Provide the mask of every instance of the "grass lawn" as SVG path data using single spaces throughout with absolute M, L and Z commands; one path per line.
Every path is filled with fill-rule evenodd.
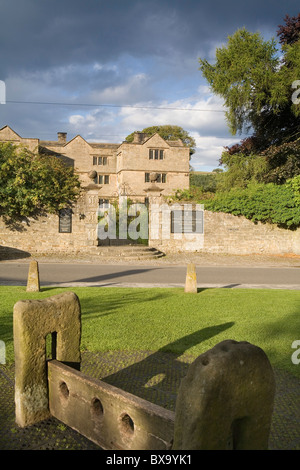
M 300 378 L 300 366 L 292 363 L 291 357 L 295 350 L 291 348 L 293 341 L 300 340 L 300 292 L 295 290 L 231 289 L 204 289 L 195 294 L 185 294 L 182 288 L 117 288 L 93 287 L 67 288 L 43 288 L 40 293 L 27 293 L 25 287 L 10 287 L 0 286 L 0 339 L 6 343 L 6 363 L 13 363 L 13 306 L 18 300 L 31 299 L 41 299 L 70 290 L 76 293 L 80 300 L 82 311 L 82 336 L 81 349 L 93 352 L 113 350 L 158 351 L 172 352 L 180 356 L 185 354 L 196 357 L 224 339 L 233 339 L 239 341 L 247 341 L 260 347 L 265 351 L 274 367 L 283 369 Z

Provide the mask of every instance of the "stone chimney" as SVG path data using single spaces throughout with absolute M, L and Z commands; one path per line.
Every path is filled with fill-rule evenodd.
M 141 132 L 134 132 L 133 144 L 134 143 L 142 144 L 144 141 L 148 136 L 148 134 Z
M 63 132 L 59 132 L 57 133 L 58 137 L 58 141 L 59 143 L 63 143 L 65 144 L 67 140 L 67 133 Z

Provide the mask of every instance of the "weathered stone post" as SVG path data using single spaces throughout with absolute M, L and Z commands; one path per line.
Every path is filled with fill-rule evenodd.
M 14 307 L 13 319 L 15 365 L 15 394 L 16 422 L 21 427 L 27 426 L 49 417 L 46 351 L 46 338 L 50 333 L 57 349 L 53 358 L 79 369 L 80 363 L 81 313 L 79 300 L 73 292 L 68 292 L 40 300 L 25 300 L 17 302 Z
M 173 450 L 224 450 L 228 449 L 241 450 L 264 450 L 268 448 L 268 443 L 275 392 L 275 383 L 273 371 L 266 355 L 263 350 L 249 343 L 227 340 L 218 344 L 213 348 L 200 356 L 190 365 L 186 377 L 182 380 L 177 397 L 175 415 L 174 438 Z
M 185 292 L 188 293 L 197 293 L 197 282 L 196 269 L 194 264 L 188 264 L 187 269 L 185 287 Z
M 29 270 L 28 275 L 26 292 L 39 292 L 40 290 L 39 270 L 37 261 L 34 260 L 30 262 Z

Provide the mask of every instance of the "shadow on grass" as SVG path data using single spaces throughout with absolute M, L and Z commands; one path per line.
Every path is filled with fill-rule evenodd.
M 124 291 L 124 295 L 115 299 L 110 296 L 107 298 L 103 298 L 100 291 L 99 296 L 93 298 L 92 300 L 88 298 L 81 298 L 82 311 L 84 312 L 83 321 L 87 319 L 107 316 L 115 313 L 119 313 L 123 308 L 127 308 L 128 306 L 133 305 L 135 310 L 138 307 L 136 306 L 149 301 L 154 302 L 158 300 L 165 300 L 172 295 L 172 293 L 166 292 L 162 292 L 155 295 L 151 295 L 150 300 L 148 296 L 142 298 L 140 292 L 130 292 Z
M 98 287 L 91 287 L 93 290 L 93 296 L 89 297 L 89 291 L 85 292 L 85 288 L 70 288 L 72 289 L 61 288 L 61 293 L 68 291 L 72 291 L 79 297 L 82 314 L 82 320 L 84 321 L 91 318 L 101 317 L 113 314 L 115 312 L 119 313 L 124 308 L 133 304 L 136 307 L 141 304 L 149 301 L 153 302 L 161 300 L 166 300 L 174 295 L 174 291 L 172 288 L 168 289 L 162 289 L 154 294 L 154 290 L 143 288 L 139 288 L 135 289 L 131 288 L 118 288 L 118 295 L 114 296 L 113 293 L 114 291 L 109 288 L 104 291 L 102 290 L 105 286 Z M 40 289 L 43 292 L 49 292 L 51 295 L 51 290 L 55 290 L 55 293 L 60 293 L 60 288 L 48 287 Z M 141 294 L 146 291 L 145 295 Z
M 217 335 L 233 326 L 234 322 L 226 323 L 202 329 L 166 345 L 154 353 L 150 354 L 145 358 L 101 379 L 103 381 L 152 402 L 157 403 L 166 408 L 173 409 L 175 404 L 178 389 L 181 379 L 186 375 L 189 365 L 194 359 L 192 356 L 184 358 L 184 353 L 192 347 Z M 125 354 L 121 360 L 126 361 L 126 352 Z M 118 354 L 118 361 L 120 361 L 120 351 Z M 181 361 L 179 356 L 183 356 Z
M 132 304 L 138 305 L 145 302 L 153 301 L 166 300 L 174 295 L 174 288 L 164 288 L 153 296 L 151 288 L 144 287 L 135 289 L 124 287 L 118 287 L 119 291 L 125 293 L 121 296 L 119 295 L 115 298 L 111 295 L 107 295 L 107 289 L 104 295 L 102 289 L 108 286 L 95 286 L 90 287 L 94 290 L 92 297 L 86 296 L 83 291 L 76 287 L 68 289 L 69 288 L 49 287 L 42 287 L 40 292 L 48 292 L 51 297 L 51 292 L 55 290 L 55 295 L 60 292 L 63 293 L 70 290 L 78 295 L 84 320 L 88 317 L 91 318 L 101 317 L 110 315 L 115 311 L 119 312 L 121 308 Z M 213 288 L 198 288 L 196 293 L 199 294 L 207 290 L 211 290 Z M 147 290 L 147 295 L 143 296 L 141 294 L 143 290 Z M 180 287 L 176 290 L 181 290 L 183 294 L 185 289 Z M 197 294 L 186 294 L 192 296 Z

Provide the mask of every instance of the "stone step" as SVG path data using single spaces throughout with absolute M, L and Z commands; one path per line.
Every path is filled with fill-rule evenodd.
M 140 246 L 134 247 L 135 246 L 128 247 L 123 246 L 119 247 L 114 246 L 108 247 L 110 246 L 97 246 L 96 249 L 100 251 L 105 252 L 114 253 L 112 252 L 119 253 L 117 252 L 128 253 L 147 252 L 152 252 L 157 251 L 157 250 L 153 248 Z
M 97 256 L 108 259 L 121 258 L 126 260 L 139 259 L 150 259 L 159 258 L 165 256 L 165 254 L 154 248 L 140 245 L 125 245 L 123 246 L 98 246 L 92 247 L 89 251 Z

